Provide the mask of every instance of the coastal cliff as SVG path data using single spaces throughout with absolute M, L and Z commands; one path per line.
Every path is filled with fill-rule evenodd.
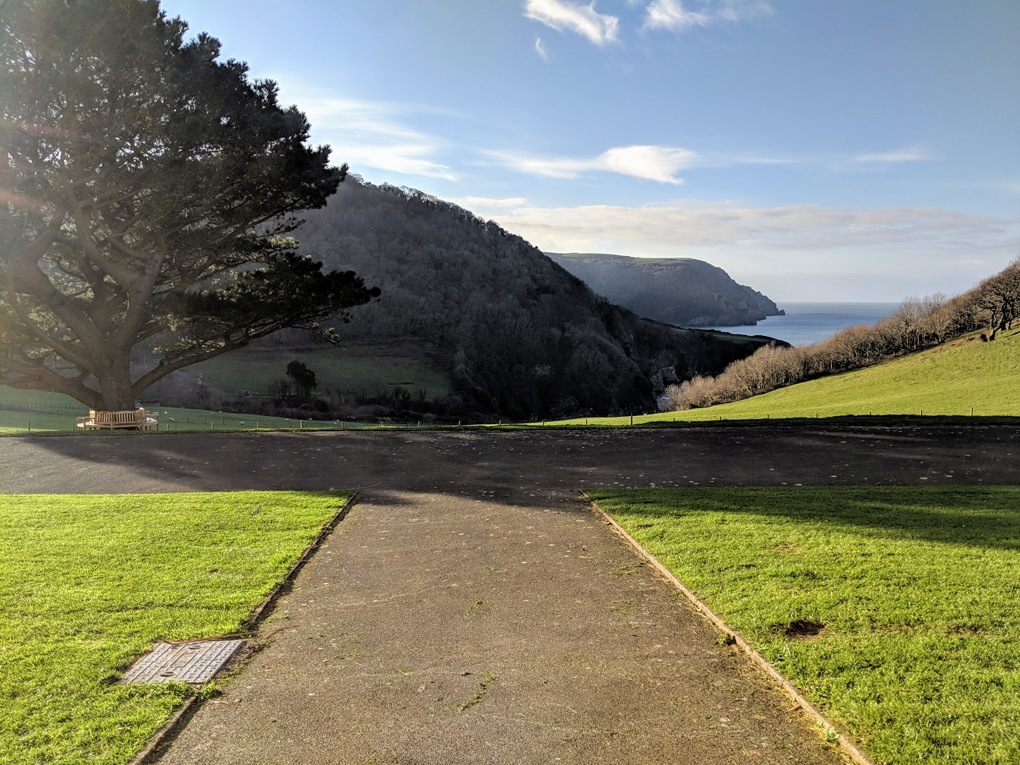
M 767 317 L 784 314 L 772 300 L 750 287 L 738 284 L 722 269 L 700 260 L 683 258 L 649 259 L 607 254 L 546 252 L 548 256 L 569 272 L 586 282 L 592 290 L 644 317 L 677 326 L 698 327 L 752 325 Z

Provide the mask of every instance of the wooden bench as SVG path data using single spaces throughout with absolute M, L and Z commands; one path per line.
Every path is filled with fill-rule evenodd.
M 147 411 L 141 407 L 135 410 L 117 411 L 104 411 L 90 410 L 90 414 L 86 417 L 77 417 L 77 427 L 84 430 L 113 429 L 122 429 L 126 428 L 142 430 L 158 430 L 159 420 L 158 413 Z

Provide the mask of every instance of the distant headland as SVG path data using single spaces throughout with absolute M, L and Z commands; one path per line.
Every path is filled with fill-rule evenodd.
M 771 299 L 750 287 L 738 284 L 722 269 L 700 260 L 685 258 L 650 259 L 610 254 L 545 252 L 548 256 L 565 269 L 588 284 L 592 290 L 644 317 L 677 326 L 702 327 L 752 325 L 769 316 L 785 315 Z

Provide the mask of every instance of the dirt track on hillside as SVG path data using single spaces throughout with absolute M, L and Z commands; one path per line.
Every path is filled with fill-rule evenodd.
M 360 501 L 302 573 L 265 628 L 270 645 L 252 658 L 221 698 L 202 706 L 160 761 L 167 763 L 602 763 L 828 763 L 838 759 L 745 660 L 715 643 L 716 634 L 592 514 L 578 492 L 590 486 L 831 485 L 984 485 L 1020 483 L 1020 431 L 1014 427 L 857 427 L 820 425 L 816 427 L 724 427 L 642 430 L 266 433 L 0 439 L 0 492 L 144 492 L 253 489 L 358 489 Z

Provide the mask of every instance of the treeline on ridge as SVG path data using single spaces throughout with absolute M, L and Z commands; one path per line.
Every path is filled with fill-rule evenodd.
M 605 414 L 652 409 L 664 382 L 720 372 L 727 364 L 752 352 L 761 343 L 724 340 L 705 332 L 682 330 L 643 319 L 599 296 L 525 240 L 453 204 L 413 190 L 368 184 L 352 175 L 323 210 L 311 211 L 297 233 L 302 253 L 322 261 L 328 269 L 355 270 L 368 284 L 382 288 L 381 299 L 359 309 L 342 334 L 345 342 L 360 343 L 413 339 L 443 357 L 465 412 L 496 413 L 514 419 L 584 413 Z
M 909 298 L 891 315 L 875 324 L 848 327 L 825 341 L 806 346 L 790 347 L 764 346 L 745 358 L 734 362 L 716 377 L 699 375 L 666 389 L 671 408 L 678 411 L 737 401 L 814 378 L 849 371 L 874 364 L 888 358 L 929 348 L 961 335 L 983 329 L 982 339 L 993 341 L 998 333 L 1011 327 L 1020 312 L 1020 260 L 1018 256 L 1000 273 L 986 279 L 970 291 L 952 298 L 939 294 L 921 299 Z

